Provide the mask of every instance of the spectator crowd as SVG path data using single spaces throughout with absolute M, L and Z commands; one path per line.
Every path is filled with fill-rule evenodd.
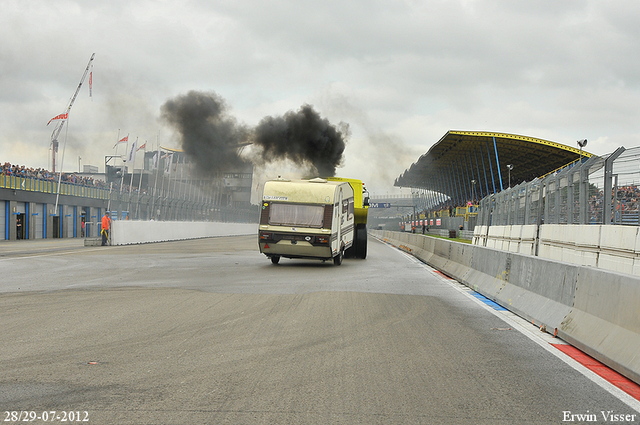
M 13 165 L 6 161 L 0 168 L 0 175 L 24 177 L 57 182 L 59 177 L 58 173 L 53 173 L 47 170 L 40 168 L 28 168 L 24 166 Z M 106 181 L 89 177 L 82 176 L 78 174 L 63 172 L 61 178 L 62 183 L 69 183 L 81 186 L 89 187 L 104 188 L 108 189 L 109 185 Z M 117 191 L 133 193 L 138 193 L 138 187 L 125 184 L 121 185 L 119 180 L 114 182 L 113 186 L 113 190 Z M 140 194 L 147 194 L 146 188 Z
M 616 191 L 612 191 L 611 208 L 611 219 L 615 222 L 627 222 L 637 224 L 639 220 L 640 206 L 640 186 L 633 184 L 618 187 Z M 590 223 L 598 223 L 602 222 L 602 213 L 604 206 L 604 191 L 601 189 L 591 195 L 589 200 L 590 210 Z
M 41 180 L 57 181 L 59 177 L 57 173 L 53 173 L 47 170 L 40 168 L 28 168 L 23 165 L 13 165 L 6 161 L 1 167 L 1 175 L 24 177 L 29 178 L 33 178 Z M 62 182 L 75 184 L 83 186 L 106 188 L 107 186 L 105 181 L 82 176 L 72 173 L 62 173 L 61 178 Z

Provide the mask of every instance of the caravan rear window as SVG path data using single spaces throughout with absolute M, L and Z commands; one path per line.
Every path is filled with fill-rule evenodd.
M 269 224 L 274 225 L 297 226 L 304 227 L 321 228 L 323 224 L 324 209 L 323 205 L 290 204 L 282 203 L 271 203 L 269 214 Z

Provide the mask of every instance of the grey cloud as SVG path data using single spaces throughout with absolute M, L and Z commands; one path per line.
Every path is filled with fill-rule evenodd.
M 168 99 L 191 90 L 220 93 L 235 109 L 235 116 L 252 119 L 248 126 L 256 125 L 265 116 L 279 116 L 305 103 L 314 104 L 318 113 L 332 122 L 347 122 L 352 133 L 341 171 L 370 174 L 364 164 L 352 172 L 350 150 L 367 139 L 375 146 L 398 142 L 409 150 L 414 146 L 427 147 L 450 128 L 509 131 L 536 137 L 573 140 L 575 136 L 628 145 L 640 144 L 638 100 L 640 86 L 637 47 L 640 43 L 640 3 L 617 0 L 515 2 L 510 0 L 456 1 L 330 1 L 214 2 L 199 0 L 184 3 L 143 1 L 102 3 L 89 1 L 5 1 L 0 19 L 0 76 L 0 156 L 15 155 L 15 146 L 31 146 L 11 161 L 45 166 L 50 130 L 43 123 L 66 107 L 90 54 L 96 51 L 94 97 L 90 103 L 84 91 L 74 107 L 71 129 L 75 143 L 68 155 L 81 150 L 84 140 L 98 159 L 110 152 L 118 128 L 151 140 L 159 133 L 163 144 L 178 145 L 159 118 L 160 106 Z M 364 111 L 376 125 L 375 130 L 348 114 L 336 115 L 330 107 L 315 102 L 329 88 L 348 96 L 353 108 Z M 428 122 L 429 136 L 401 130 L 400 122 Z M 596 141 L 588 148 L 601 149 Z

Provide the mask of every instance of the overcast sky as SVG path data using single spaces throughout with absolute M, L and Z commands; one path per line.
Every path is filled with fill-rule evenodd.
M 351 132 L 339 176 L 363 178 L 375 194 L 398 193 L 392 186 L 395 179 L 449 130 L 494 131 L 530 136 L 575 146 L 578 139 L 588 138 L 587 151 L 605 155 L 620 146 L 640 146 L 640 1 L 389 0 L 262 1 L 258 0 L 128 1 L 0 0 L 0 161 L 50 169 L 50 138 L 54 125 L 45 126 L 51 118 L 65 111 L 93 52 L 93 98 L 89 98 L 88 77 L 70 113 L 68 131 L 60 136 L 61 147 L 67 139 L 63 170 L 78 171 L 78 161 L 104 169 L 105 155 L 112 155 L 119 135 L 177 148 L 181 147 L 174 132 L 160 118 L 160 108 L 166 101 L 191 90 L 214 92 L 226 101 L 230 114 L 246 126 L 255 126 L 264 116 L 280 116 L 307 103 L 332 123 L 348 122 Z

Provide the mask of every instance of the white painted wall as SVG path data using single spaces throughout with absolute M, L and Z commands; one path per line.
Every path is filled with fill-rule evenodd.
M 111 245 L 123 245 L 191 239 L 220 236 L 255 235 L 257 239 L 258 228 L 258 224 L 236 223 L 207 222 L 138 221 L 118 220 L 112 222 Z
M 588 225 L 545 224 L 540 226 L 538 240 L 535 239 L 536 225 L 522 226 L 485 226 L 476 226 L 473 241 L 475 245 L 532 255 L 537 242 L 538 245 L 538 256 L 567 263 L 594 267 L 629 274 L 640 275 L 640 226 Z M 515 244 L 519 244 L 519 249 L 514 248 Z

